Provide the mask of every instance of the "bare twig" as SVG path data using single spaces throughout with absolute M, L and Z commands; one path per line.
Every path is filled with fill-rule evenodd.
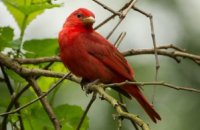
M 51 107 L 48 102 L 46 98 L 44 97 L 42 98 L 40 98 L 41 104 L 42 102 L 43 107 L 47 113 L 47 114 L 49 117 L 54 126 L 55 130 L 61 130 L 61 127 L 59 122 Z M 32 86 L 32 87 L 37 95 L 39 97 L 43 95 L 43 94 L 38 85 L 36 81 L 34 80 L 36 79 L 31 78 L 27 78 L 27 80 Z
M 119 19 L 118 23 L 117 23 L 107 36 L 106 39 L 109 39 L 114 32 L 118 27 L 123 20 L 124 19 Z
M 0 53 L 0 63 L 1 63 L 14 70 L 21 70 L 22 72 L 23 73 L 33 73 L 33 75 L 40 75 L 52 77 L 56 77 L 60 78 L 64 75 L 63 74 L 57 73 L 50 71 L 44 71 L 40 69 L 31 69 L 33 70 L 27 69 L 29 70 L 25 69 L 25 70 L 21 68 L 19 64 L 8 57 Z M 179 64 L 180 60 L 179 58 L 186 58 L 191 60 L 196 61 L 196 63 L 200 65 L 199 60 L 200 62 L 200 56 L 198 55 L 193 54 L 185 52 L 179 51 L 174 51 L 162 50 L 165 49 L 170 49 L 171 47 L 171 45 L 168 45 L 164 46 L 159 46 L 157 51 L 158 55 L 168 56 L 169 57 L 175 59 Z M 27 60 L 26 60 L 19 58 L 16 60 L 22 63 L 23 62 L 24 64 L 29 63 L 37 63 L 35 62 L 39 63 L 37 64 L 46 62 L 55 61 L 52 59 L 58 59 L 60 58 L 58 57 L 55 58 L 54 56 L 52 57 L 46 57 L 31 59 L 27 58 Z M 131 50 L 123 52 L 123 55 L 126 56 L 136 55 L 147 54 L 154 54 L 154 49 L 131 49 Z M 8 62 L 12 62 L 12 64 L 7 64 Z M 40 59 L 45 59 L 41 61 Z M 173 46 L 172 50 L 174 48 Z M 31 74 L 27 74 L 29 75 Z M 27 61 L 29 62 L 26 62 Z
M 142 120 L 137 116 L 133 114 L 129 113 L 128 113 L 124 111 L 123 110 L 117 100 L 112 97 L 105 92 L 103 88 L 100 84 L 96 85 L 91 86 L 91 90 L 98 92 L 99 95 L 108 102 L 112 105 L 118 114 L 118 115 L 122 117 L 133 121 L 138 125 L 144 130 L 150 130 L 149 126 Z
M 114 45 L 117 49 L 118 48 L 120 44 L 126 35 L 126 32 L 122 32 L 117 39 Z
M 124 108 L 125 112 L 128 112 L 129 114 L 129 112 L 126 106 L 124 105 L 125 103 L 123 99 L 123 95 L 119 93 L 118 92 L 120 104 L 121 102 L 123 105 L 123 110 Z M 130 120 L 135 129 L 135 130 L 139 130 L 138 126 L 137 125 L 134 121 Z
M 60 61 L 60 57 L 56 56 L 51 56 L 53 57 L 47 57 L 33 58 L 24 58 L 26 59 L 20 58 L 15 58 L 14 61 L 16 61 L 20 64 L 37 64 L 45 62 L 55 62 Z
M 158 55 L 166 56 L 171 58 L 175 60 L 179 63 L 180 63 L 181 59 L 178 58 L 186 58 L 192 60 L 196 63 L 200 65 L 200 56 L 198 55 L 193 54 L 185 52 L 185 51 L 183 52 L 184 49 L 182 49 L 170 44 L 171 45 L 161 46 L 156 47 L 158 48 L 157 51 Z M 58 57 L 52 56 L 54 57 L 46 57 L 30 59 L 29 58 L 25 59 L 18 58 L 17 60 L 13 60 L 21 63 L 26 64 L 35 63 L 37 64 L 46 62 L 55 61 L 59 61 L 60 58 Z M 138 55 L 145 54 L 154 54 L 154 49 L 131 49 L 131 50 L 123 52 L 124 56 Z M 51 74 L 48 74 L 45 71 L 45 76 L 46 74 L 51 77 L 62 77 L 61 75 L 57 74 L 54 75 L 56 76 L 50 76 L 54 73 Z M 166 49 L 174 49 L 178 51 L 176 51 L 169 51 Z M 39 72 L 42 76 L 42 72 L 40 71 Z M 167 50 L 162 50 L 165 49 Z M 1 60 L 1 55 L 0 58 Z M 177 50 L 181 50 L 179 51 Z M 33 69 L 32 71 L 34 71 Z M 42 59 L 44 60 L 41 60 Z
M 94 28 L 96 30 L 102 26 L 116 16 L 119 16 L 115 14 L 112 14 L 111 16 L 107 18 Z M 127 3 L 122 7 L 122 8 L 117 11 L 120 12 L 126 8 L 128 7 L 131 2 L 131 1 Z
M 3 73 L 4 78 L 8 88 L 9 92 L 12 98 L 13 95 L 15 95 L 15 92 L 12 86 L 9 78 L 7 74 L 3 65 L 1 64 L 0 63 L 2 73 Z M 16 117 L 18 117 L 21 130 L 24 130 L 23 119 L 22 121 L 21 113 L 22 112 L 18 111 L 18 116 Z M 3 119 L 2 124 L 2 129 L 6 129 L 5 130 L 7 129 L 7 117 L 6 115 Z M 15 103 L 14 101 L 15 108 L 18 108 L 20 105 L 18 101 L 16 101 Z
M 37 98 L 22 106 L 17 108 L 17 109 L 7 112 L 3 113 L 0 114 L 0 116 L 5 116 L 6 115 L 13 114 L 29 106 L 36 102 L 42 98 L 44 98 L 46 96 L 56 88 L 62 81 L 68 77 L 72 76 L 70 74 L 72 73 L 69 73 L 65 75 L 54 84 L 48 91 Z
M 12 99 L 6 109 L 6 112 L 9 112 L 12 108 L 16 101 L 17 103 L 18 100 L 27 89 L 28 91 L 28 89 L 30 86 L 30 84 L 25 85 L 22 89 L 23 90 L 21 90 L 12 97 Z M 48 69 L 53 63 L 54 62 L 51 62 L 45 66 L 44 69 Z M 6 115 L 5 113 L 3 120 L 4 123 L 4 119 L 6 121 L 8 117 L 7 113 Z M 35 80 L 36 79 L 37 79 L 41 76 L 36 76 Z M 16 109 L 18 109 L 17 107 Z
M 150 21 L 151 34 L 153 43 L 155 57 L 156 65 L 155 81 L 159 80 L 158 79 L 158 74 L 160 66 L 158 56 L 158 50 L 156 46 L 156 42 L 157 44 L 156 40 L 154 28 L 153 19 L 153 15 L 149 13 L 147 13 L 134 6 L 132 9 L 133 9 L 148 17 Z M 155 86 L 153 90 L 153 91 L 152 104 L 155 99 L 156 87 L 157 86 Z
M 50 71 L 49 70 L 37 69 L 30 69 L 23 67 L 20 65 L 15 61 L 14 61 L 10 58 L 6 56 L 1 53 L 0 54 L 0 63 L 4 65 L 8 68 L 14 70 L 15 72 L 23 77 L 33 76 L 37 77 L 35 76 L 42 76 L 53 77 L 60 78 L 64 76 L 64 74 Z M 78 82 L 79 79 L 78 79 L 73 76 L 71 77 L 70 78 L 76 82 Z
M 168 44 L 170 45 L 165 45 L 157 47 L 159 49 L 173 49 L 177 51 L 184 52 L 186 52 L 186 50 L 176 46 L 172 44 Z
M 116 15 L 119 15 L 120 17 L 121 13 L 116 11 L 115 11 L 111 8 L 102 3 L 97 0 L 92 0 L 95 2 L 100 5 L 105 9 Z
M 200 65 L 200 56 L 198 55 L 191 54 L 189 53 L 177 51 L 166 51 L 158 49 L 157 51 L 158 55 L 160 55 L 167 56 L 174 59 L 179 63 L 181 60 L 180 61 L 179 57 L 183 58 L 187 58 L 194 61 L 196 63 Z M 131 50 L 124 52 L 123 51 L 124 56 L 138 55 L 145 54 L 154 54 L 151 52 L 155 50 L 153 49 L 136 49 L 138 50 L 131 49 Z
M 163 82 L 138 82 L 124 81 L 126 82 L 116 83 L 110 84 L 106 84 L 105 87 L 109 87 L 122 86 L 126 84 L 132 84 L 136 85 L 134 84 L 142 86 L 147 85 L 159 85 L 164 86 L 170 88 L 172 88 L 178 90 L 190 91 L 193 92 L 200 93 L 200 90 L 198 89 L 187 87 L 182 87 L 167 83 Z
M 80 129 L 87 114 L 92 105 L 96 99 L 96 94 L 98 93 L 94 92 L 93 91 L 93 95 L 91 99 L 84 112 L 77 127 L 76 130 L 80 130 Z
M 121 16 L 120 14 L 120 18 L 118 22 L 115 26 L 110 32 L 106 38 L 109 39 L 110 37 L 120 24 L 124 19 L 130 10 L 134 5 L 137 1 L 136 0 L 132 0 L 132 2 L 130 2 L 129 6 L 123 10 Z
M 61 60 L 58 56 L 29 59 L 24 59 L 18 58 L 14 59 L 14 60 L 0 53 L 0 64 L 8 68 L 13 70 L 21 76 L 30 82 L 15 96 L 14 96 L 9 105 L 9 110 L 5 113 L 0 114 L 0 116 L 6 116 L 18 112 L 22 109 L 27 107 L 40 99 L 44 108 L 47 112 L 51 120 L 54 125 L 56 130 L 60 130 L 60 126 L 58 121 L 50 106 L 45 98 L 56 86 L 65 79 L 68 79 L 78 83 L 80 83 L 79 79 L 74 77 L 69 74 L 64 76 L 64 74 L 45 70 L 41 69 L 29 69 L 22 66 L 21 64 L 38 64 L 46 62 L 56 62 Z M 119 16 L 119 20 L 115 27 L 111 30 L 107 38 L 109 38 L 117 28 L 124 19 L 128 13 L 130 9 L 133 9 L 148 17 L 150 21 L 151 33 L 154 48 L 152 49 L 131 50 L 123 53 L 125 56 L 145 54 L 154 54 L 156 63 L 156 70 L 155 81 L 157 81 L 158 73 L 159 68 L 160 68 L 158 56 L 159 55 L 167 56 L 174 59 L 179 63 L 181 61 L 180 58 L 187 58 L 192 60 L 196 63 L 200 65 L 200 56 L 187 53 L 182 49 L 172 45 L 156 47 L 156 39 L 154 30 L 153 19 L 152 15 L 141 10 L 134 6 L 136 1 L 137 0 L 132 0 L 128 3 L 123 6 L 119 11 L 116 11 L 104 4 L 97 0 L 92 0 L 104 8 L 112 13 L 112 15 L 106 19 L 95 28 L 96 29 L 100 27 L 109 21 L 116 16 Z M 121 86 L 127 84 L 137 84 L 141 86 L 146 85 L 159 85 L 175 89 L 180 90 L 190 91 L 200 93 L 200 90 L 192 88 L 182 87 L 177 86 L 163 82 L 132 82 L 126 81 L 121 83 L 116 83 L 104 85 L 91 85 L 93 92 L 93 97 L 87 107 L 82 117 L 78 126 L 77 130 L 80 129 L 81 125 L 85 118 L 85 117 L 89 110 L 96 97 L 96 93 L 100 94 L 100 95 L 114 107 L 118 114 L 120 119 L 125 118 L 130 120 L 133 124 L 136 123 L 144 130 L 150 130 L 147 124 L 135 115 L 128 113 L 128 109 L 122 107 L 119 102 L 104 91 L 103 87 L 108 87 Z M 25 105 L 20 107 L 18 106 L 15 110 L 11 111 L 12 105 L 16 103 L 18 99 L 22 94 L 24 92 L 28 89 L 31 84 L 38 97 Z M 39 88 L 38 84 L 36 82 L 37 77 L 42 76 L 56 77 L 61 78 L 47 93 L 43 94 Z M 115 43 L 117 48 L 126 34 L 121 34 Z M 9 88 L 9 83 L 5 77 L 3 81 L 7 83 Z M 163 50 L 164 49 L 173 49 L 173 51 Z M 22 32 L 21 39 L 22 37 L 24 32 Z

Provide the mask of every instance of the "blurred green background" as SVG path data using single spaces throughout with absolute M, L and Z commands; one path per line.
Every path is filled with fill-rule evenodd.
M 153 15 L 155 31 L 157 42 L 157 46 L 172 44 L 185 49 L 189 52 L 200 55 L 200 2 L 199 0 L 175 0 L 177 1 L 171 0 L 145 0 L 137 2 L 136 6 L 141 9 Z M 129 110 L 134 113 L 140 115 L 141 118 L 148 122 L 152 130 L 200 130 L 200 94 L 189 92 L 175 90 L 161 86 L 157 86 L 154 103 L 156 110 L 161 114 L 162 120 L 155 125 L 136 102 L 125 99 Z M 96 14 L 96 26 L 107 16 L 111 15 L 111 13 L 105 10 L 100 6 L 90 0 L 56 0 L 52 3 L 64 3 L 61 7 L 46 10 L 43 14 L 37 16 L 27 27 L 24 34 L 23 41 L 34 39 L 57 38 L 58 33 L 68 14 L 80 7 L 88 8 Z M 152 44 L 149 21 L 146 17 L 132 10 L 127 17 L 122 23 L 109 40 L 113 43 L 121 32 L 126 32 L 127 34 L 119 48 L 122 52 L 131 48 L 137 49 L 140 48 L 152 48 Z M 180 64 L 176 63 L 173 59 L 166 57 L 159 56 L 160 66 L 158 77 L 158 81 L 163 81 L 180 86 L 192 87 L 200 90 L 200 69 L 198 65 L 187 59 L 183 59 Z M 115 130 L 118 126 L 118 121 L 113 119 L 112 114 L 116 114 L 111 106 L 106 102 L 98 99 L 93 105 L 88 114 L 89 120 L 89 130 Z M 61 85 L 55 94 L 51 103 L 54 107 L 64 104 L 77 105 L 85 109 L 92 95 L 86 96 L 84 91 L 82 91 L 79 85 L 68 81 Z M 154 81 L 155 73 L 155 60 L 154 55 L 137 56 L 127 57 L 128 61 L 134 68 L 135 74 L 137 81 Z M 9 12 L 3 2 L 0 2 L 0 26 L 11 26 L 14 30 L 14 38 L 16 39 L 20 37 L 20 30 L 15 20 Z M 114 9 L 117 10 L 123 6 L 123 4 L 129 1 L 125 0 L 114 1 L 116 0 L 101 0 L 101 2 Z M 118 20 L 118 18 L 115 18 L 97 31 L 106 36 Z M 153 93 L 153 86 L 144 86 L 144 93 L 151 102 Z M 6 99 L 2 98 L 7 95 L 5 88 L 1 87 L 0 90 L 0 104 L 6 104 Z M 133 128 L 130 122 L 124 119 L 122 129 L 125 130 L 132 130 Z M 116 93 L 110 90 L 109 90 L 112 95 L 118 98 Z M 0 86 L 4 86 L 6 85 L 0 82 Z M 0 107 L 0 111 L 4 108 Z

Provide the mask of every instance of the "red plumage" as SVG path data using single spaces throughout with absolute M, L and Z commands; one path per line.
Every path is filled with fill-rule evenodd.
M 104 83 L 113 83 L 122 82 L 126 80 L 134 81 L 133 75 L 133 71 L 130 67 L 126 60 L 120 52 L 108 41 L 98 33 L 94 31 L 93 26 L 95 16 L 92 12 L 84 8 L 80 8 L 72 13 L 67 19 L 63 27 L 63 28 L 59 34 L 59 38 L 60 54 L 62 61 L 69 70 L 77 76 L 82 77 L 86 81 L 91 82 L 97 79 Z M 154 109 L 152 105 L 148 103 L 148 102 L 142 94 L 138 86 L 134 85 L 125 85 L 119 88 L 113 88 L 128 97 L 134 97 L 141 105 L 150 117 L 154 122 L 161 119 L 158 113 Z

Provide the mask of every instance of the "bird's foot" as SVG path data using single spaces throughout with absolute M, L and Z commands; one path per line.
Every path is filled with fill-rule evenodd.
M 92 88 L 91 87 L 99 82 L 98 78 L 97 80 L 90 82 L 85 81 L 87 80 L 82 79 L 81 84 L 81 86 L 82 90 L 86 91 L 86 95 L 92 93 Z

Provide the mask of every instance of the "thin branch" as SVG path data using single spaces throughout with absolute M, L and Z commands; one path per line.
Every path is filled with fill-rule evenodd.
M 122 13 L 123 14 L 119 17 L 125 17 L 127 15 L 131 8 L 133 8 L 135 4 L 137 1 L 138 0 L 132 0 L 132 1 L 129 6 L 125 9 L 124 10 Z
M 11 69 L 21 76 L 23 77 L 36 76 L 34 77 L 38 76 L 42 76 L 53 77 L 60 78 L 64 76 L 64 74 L 51 71 L 47 70 L 39 69 L 30 69 L 23 67 L 22 66 L 17 63 L 19 62 L 14 61 L 10 58 L 6 56 L 1 53 L 0 54 L 0 63 L 4 65 L 8 68 Z M 75 78 L 77 77 L 71 76 L 73 77 L 69 77 L 74 81 L 76 82 L 80 79 Z
M 9 78 L 5 71 L 5 69 L 3 65 L 1 64 L 0 63 L 0 67 L 5 80 L 5 82 L 8 88 L 10 94 L 12 95 L 14 92 L 14 90 L 12 86 Z
M 109 39 L 114 32 L 118 27 L 123 20 L 124 19 L 119 19 L 118 23 L 117 23 L 107 36 L 106 39 Z
M 153 43 L 155 58 L 156 66 L 155 70 L 156 69 L 155 77 L 155 81 L 159 80 L 158 79 L 158 74 L 160 66 L 158 56 L 158 50 L 156 46 L 156 42 L 157 44 L 156 40 L 154 28 L 153 19 L 153 15 L 149 13 L 147 13 L 134 6 L 132 9 L 133 9 L 148 17 L 150 21 L 151 34 Z M 155 100 L 156 86 L 155 86 L 153 90 L 152 105 L 154 100 Z
M 115 14 L 112 14 L 111 16 L 107 18 L 94 28 L 96 30 L 99 28 L 112 19 L 116 16 L 119 16 Z M 122 7 L 122 8 L 117 11 L 120 12 L 126 8 L 127 8 L 131 1 L 127 3 Z
M 193 92 L 200 93 L 200 90 L 198 89 L 187 87 L 182 87 L 167 83 L 163 82 L 136 82 L 127 81 L 119 83 L 105 84 L 105 87 L 112 87 L 119 86 L 117 87 L 122 86 L 128 84 L 141 85 L 139 86 L 152 85 L 158 85 L 170 88 L 172 88 L 177 90 L 181 90 Z
M 98 92 L 99 95 L 104 99 L 111 104 L 118 114 L 118 115 L 122 117 L 133 121 L 143 129 L 141 130 L 150 130 L 149 126 L 142 120 L 137 116 L 133 114 L 129 113 L 128 113 L 124 111 L 123 110 L 117 100 L 112 97 L 105 92 L 103 88 L 100 84 L 96 85 L 93 85 L 89 88 L 92 90 Z
M 45 70 L 41 69 L 29 69 L 20 65 L 23 64 L 38 64 L 46 62 L 56 62 L 61 60 L 58 56 L 50 57 L 39 58 L 29 59 L 22 59 L 18 58 L 13 60 L 5 56 L 0 54 L 0 64 L 1 64 L 13 70 L 17 73 L 24 78 L 28 78 L 29 84 L 24 88 L 19 92 L 21 92 L 19 97 L 21 96 L 21 94 L 29 88 L 30 84 L 34 87 L 33 88 L 38 96 L 38 98 L 33 100 L 27 104 L 10 112 L 0 114 L 0 116 L 8 115 L 19 111 L 22 109 L 27 107 L 37 101 L 40 100 L 54 125 L 56 130 L 60 130 L 60 125 L 47 101 L 44 97 L 48 95 L 56 86 L 65 79 L 68 79 L 78 83 L 81 81 L 69 74 L 64 76 L 64 74 Z M 174 59 L 179 63 L 181 60 L 178 58 L 187 58 L 192 60 L 196 63 L 200 65 L 200 56 L 187 53 L 183 50 L 172 45 L 167 47 L 165 46 L 156 47 L 156 39 L 154 31 L 153 16 L 139 9 L 134 6 L 136 1 L 137 0 L 132 0 L 118 11 L 112 9 L 100 2 L 96 0 L 92 0 L 104 8 L 112 13 L 112 15 L 101 23 L 94 29 L 96 29 L 100 27 L 109 21 L 116 16 L 119 16 L 119 20 L 115 27 L 112 29 L 107 38 L 109 38 L 117 28 L 126 16 L 131 8 L 147 16 L 150 20 L 151 33 L 154 49 L 132 50 L 123 53 L 126 56 L 132 55 L 147 54 L 154 54 L 156 61 L 156 75 L 155 80 L 157 81 L 157 77 L 159 68 L 160 68 L 158 56 L 159 55 L 167 56 Z M 92 89 L 96 98 L 96 91 L 107 101 L 115 108 L 120 117 L 126 118 L 132 121 L 137 123 L 143 130 L 150 130 L 147 124 L 135 115 L 134 115 L 123 109 L 123 107 L 117 102 L 118 101 L 106 93 L 101 85 L 92 85 Z M 164 82 L 130 82 L 126 81 L 126 82 L 103 85 L 107 87 L 112 85 L 116 86 L 120 86 L 126 84 L 138 84 L 142 86 L 145 85 L 160 85 L 171 88 L 175 89 L 180 90 L 190 91 L 200 93 L 200 90 L 195 89 L 193 88 L 181 87 L 170 84 Z M 36 77 L 40 76 L 58 77 L 61 78 L 47 93 L 43 94 L 39 88 L 38 84 L 36 82 Z M 87 113 L 95 99 L 92 98 L 81 120 L 77 129 L 79 129 Z M 120 44 L 124 36 L 120 36 L 117 42 L 117 46 Z M 174 51 L 168 51 L 162 49 L 170 49 L 168 48 L 176 50 Z M 17 100 L 14 96 L 14 104 Z M 33 76 L 35 78 L 29 78 Z M 5 77 L 5 82 L 7 82 Z
M 15 58 L 14 61 L 16 61 L 20 64 L 37 64 L 45 62 L 56 62 L 60 61 L 60 57 L 56 56 L 51 56 L 53 57 L 47 57 L 33 58 L 24 58 L 26 59 L 19 58 Z
M 7 85 L 9 92 L 12 98 L 13 95 L 15 95 L 15 92 L 12 86 L 9 78 L 7 74 L 3 65 L 1 64 L 0 63 L 1 69 L 1 70 L 3 74 L 5 81 L 5 82 Z M 21 130 L 24 130 L 23 119 L 22 121 L 21 113 L 22 112 L 18 111 L 18 116 L 16 117 L 18 117 Z M 2 129 L 6 129 L 5 130 L 7 129 L 7 116 L 3 118 L 2 125 Z M 14 102 L 15 108 L 21 107 L 20 106 L 19 102 L 15 101 L 17 102 Z
M 17 108 L 17 109 L 7 112 L 3 113 L 0 114 L 0 116 L 5 116 L 6 115 L 13 114 L 29 106 L 36 102 L 42 98 L 43 98 L 48 95 L 50 94 L 48 93 L 51 93 L 62 81 L 68 77 L 72 76 L 71 75 L 71 73 L 69 73 L 65 75 L 54 84 L 48 91 L 37 98 L 22 106 Z
M 12 108 L 16 101 L 17 103 L 18 100 L 27 89 L 28 91 L 28 89 L 30 86 L 30 84 L 28 84 L 26 85 L 17 93 L 13 96 L 12 95 L 12 99 L 6 109 L 6 112 L 9 112 Z M 54 62 L 51 62 L 45 66 L 44 69 L 48 69 L 53 63 Z M 7 120 L 8 116 L 8 115 L 5 114 L 3 120 L 3 122 Z M 35 80 L 36 79 L 37 79 L 41 76 L 36 76 Z
M 114 44 L 115 47 L 118 48 L 120 44 L 126 35 L 126 32 L 122 32 L 119 36 Z
M 174 51 L 173 53 L 175 56 L 179 56 L 185 58 L 194 59 L 200 61 L 200 56 L 198 55 L 196 55 L 188 53 L 178 51 Z
M 121 16 L 120 14 L 120 18 L 118 22 L 115 26 L 110 32 L 106 38 L 107 39 L 111 38 L 110 37 L 120 24 L 124 19 L 130 10 L 134 5 L 137 1 L 136 0 L 132 0 L 132 2 L 130 3 L 128 7 L 123 10 Z
M 160 46 L 156 47 L 158 48 L 157 51 L 158 55 L 166 56 L 171 58 L 175 60 L 176 60 L 179 64 L 181 60 L 178 58 L 186 58 L 192 60 L 196 63 L 200 65 L 200 56 L 198 55 L 193 54 L 185 52 L 185 50 L 177 47 L 171 44 L 170 45 Z M 46 62 L 55 61 L 53 60 L 58 61 L 60 62 L 60 58 L 55 56 L 51 57 L 46 57 L 30 59 L 29 58 L 25 59 L 19 58 L 17 60 L 13 60 L 20 63 L 27 64 L 31 64 L 29 63 L 35 64 L 35 63 L 37 64 Z M 154 54 L 154 49 L 131 49 L 131 50 L 123 52 L 124 56 L 138 55 L 145 54 Z M 178 51 L 169 51 L 166 49 L 174 49 Z M 55 76 L 58 77 L 63 77 L 61 76 L 56 74 Z M 51 77 L 50 75 L 52 75 L 47 74 Z M 165 49 L 167 50 L 162 50 Z M 41 73 L 40 71 L 39 73 Z M 41 60 L 42 59 L 44 60 Z
M 76 130 L 80 130 L 80 129 L 87 114 L 92 105 L 96 99 L 96 94 L 98 93 L 94 92 L 93 91 L 93 95 L 85 110 L 83 114 L 77 127 Z
M 146 13 L 146 12 L 134 6 L 134 7 L 131 8 L 133 9 L 144 15 L 149 18 L 150 22 L 151 31 L 152 41 L 153 39 L 153 44 L 155 52 L 156 64 L 156 70 L 157 72 L 160 67 L 157 53 L 156 40 L 155 34 L 154 30 L 153 17 L 150 13 Z
M 46 98 L 44 97 L 42 98 L 40 98 L 40 100 L 42 104 L 44 109 L 47 113 L 47 114 L 49 117 L 54 126 L 55 130 L 61 130 L 61 127 L 59 122 L 55 114 L 54 113 L 52 108 L 49 104 Z M 34 80 L 36 79 L 31 78 L 27 78 L 27 80 L 32 86 L 32 87 L 37 95 L 39 97 L 43 95 L 43 94 L 38 85 L 36 81 Z
M 115 11 L 111 8 L 102 3 L 97 0 L 91 0 L 93 1 L 101 6 L 105 9 L 116 15 L 120 16 L 122 14 L 119 12 Z
M 186 50 L 176 46 L 172 44 L 168 44 L 170 45 L 165 45 L 157 47 L 159 49 L 172 49 L 182 52 L 186 52 Z
M 54 77 L 61 78 L 64 74 L 59 73 L 46 70 L 38 69 L 28 69 L 19 65 L 19 64 L 8 57 L 7 57 L 0 53 L 0 63 L 13 70 L 17 73 L 18 73 L 25 76 L 43 76 Z M 174 59 L 179 63 L 180 61 L 179 57 L 186 58 L 190 59 L 194 61 L 200 61 L 200 56 L 184 52 L 176 51 L 169 51 L 157 49 L 159 50 L 157 51 L 159 55 L 167 56 Z M 154 54 L 154 49 L 136 49 L 138 50 L 131 49 L 131 50 L 124 52 L 123 53 L 124 56 L 138 55 L 145 54 Z M 38 61 L 37 58 L 36 59 L 31 61 L 32 62 Z M 47 59 L 52 59 L 49 57 L 47 57 Z M 74 78 L 75 81 L 78 81 L 76 80 L 78 79 Z M 18 60 L 19 62 L 19 59 Z
M 176 51 L 172 51 L 160 50 L 158 49 L 157 51 L 158 55 L 168 56 L 169 57 L 174 59 L 175 60 L 179 63 L 180 63 L 181 59 L 180 61 L 179 57 L 183 58 L 187 58 L 191 60 L 192 60 L 199 65 L 200 65 L 200 56 L 198 55 L 196 55 L 184 52 Z M 124 56 L 138 55 L 145 54 L 154 54 L 151 52 L 155 50 L 153 49 L 136 49 L 138 50 L 131 49 L 131 50 L 124 52 L 123 51 Z
M 129 114 L 129 112 L 126 106 L 125 107 L 125 103 L 123 99 L 123 95 L 120 93 L 118 93 L 119 97 L 120 104 L 121 103 L 123 104 L 121 105 L 125 111 L 126 112 L 128 112 Z M 139 130 L 138 126 L 137 125 L 134 121 L 131 120 L 131 122 L 133 126 L 135 129 L 135 130 Z

